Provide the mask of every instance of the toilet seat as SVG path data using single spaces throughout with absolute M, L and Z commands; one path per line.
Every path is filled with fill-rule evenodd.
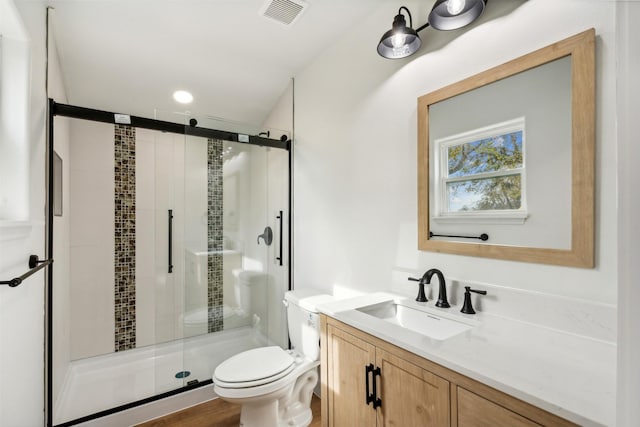
M 286 376 L 293 371 L 296 366 L 296 361 L 292 354 L 277 346 L 270 346 L 253 349 L 238 354 L 226 360 L 217 367 L 214 373 L 214 381 L 218 386 L 226 388 L 245 388 L 254 387 L 273 382 Z

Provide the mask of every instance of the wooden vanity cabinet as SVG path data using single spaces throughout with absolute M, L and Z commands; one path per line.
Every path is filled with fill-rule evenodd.
M 428 426 L 441 427 L 450 426 L 450 382 L 389 352 L 376 347 L 376 364 L 381 370 L 379 395 L 381 399 L 381 407 L 377 409 L 377 426 Z
M 444 427 L 450 425 L 449 402 L 449 382 L 381 348 L 377 348 L 369 342 L 330 324 L 326 329 L 326 384 L 330 394 L 323 395 L 323 406 L 328 405 L 323 421 L 324 425 L 337 427 L 368 426 L 425 426 Z M 379 367 L 384 374 L 375 379 L 377 386 L 374 393 L 373 374 L 366 371 L 368 366 Z M 367 396 L 372 396 L 372 402 L 367 402 Z M 373 401 L 379 401 L 375 406 Z
M 576 426 L 570 422 L 395 346 L 327 316 L 321 315 L 321 359 L 322 427 L 386 426 L 403 427 L 421 426 L 438 427 L 493 427 Z M 367 369 L 379 369 L 378 376 Z
M 331 393 L 326 399 L 323 392 L 322 399 L 323 413 L 322 417 L 323 425 L 340 426 L 376 426 L 376 414 L 370 403 L 366 403 L 367 392 L 366 388 L 367 366 L 375 362 L 375 347 L 369 343 L 330 325 L 327 329 L 327 344 L 323 349 L 323 355 L 326 348 L 327 355 L 325 368 L 320 369 L 326 371 L 327 385 Z M 324 410 L 327 405 L 328 412 L 326 416 Z M 331 420 L 327 425 L 324 420 Z

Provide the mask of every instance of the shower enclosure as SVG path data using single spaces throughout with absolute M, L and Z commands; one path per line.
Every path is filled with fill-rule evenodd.
M 261 129 L 215 130 L 239 126 L 198 117 L 198 123 L 186 124 L 122 115 L 50 102 L 49 150 L 57 165 L 50 172 L 55 211 L 50 213 L 52 255 L 56 261 L 48 286 L 48 425 L 71 425 L 174 394 L 210 384 L 213 371 L 221 361 L 239 352 L 266 344 L 288 346 L 282 298 L 289 285 L 290 141 L 287 132 Z M 267 137 L 277 133 L 279 140 Z

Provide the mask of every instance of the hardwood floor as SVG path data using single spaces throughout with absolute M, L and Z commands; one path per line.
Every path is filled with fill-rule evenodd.
M 229 403 L 220 399 L 215 399 L 210 401 L 138 425 L 135 427 L 165 427 L 169 426 L 190 427 L 238 427 L 240 418 L 240 406 Z M 313 415 L 313 420 L 309 427 L 320 427 L 321 423 L 320 416 L 320 399 L 314 395 L 312 400 L 311 407 Z

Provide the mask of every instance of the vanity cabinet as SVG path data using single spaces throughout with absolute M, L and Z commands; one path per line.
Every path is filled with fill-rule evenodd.
M 326 328 L 326 374 L 327 388 L 332 391 L 322 399 L 328 405 L 325 425 L 338 427 L 365 426 L 425 426 L 444 427 L 450 425 L 449 402 L 449 382 L 381 348 L 377 348 L 366 340 L 331 325 Z
M 575 426 L 575 424 L 469 378 L 327 316 L 321 314 L 321 357 L 322 427 L 383 426 L 415 426 L 488 427 Z
M 327 329 L 327 354 L 326 365 L 321 370 L 326 371 L 328 388 L 333 391 L 325 398 L 323 394 L 322 399 L 323 406 L 328 405 L 328 417 L 322 416 L 323 422 L 327 419 L 331 421 L 326 425 L 337 426 L 374 426 L 376 422 L 376 414 L 371 409 L 371 405 L 366 402 L 367 393 L 366 386 L 367 375 L 366 367 L 375 362 L 375 347 L 369 343 L 330 325 Z

